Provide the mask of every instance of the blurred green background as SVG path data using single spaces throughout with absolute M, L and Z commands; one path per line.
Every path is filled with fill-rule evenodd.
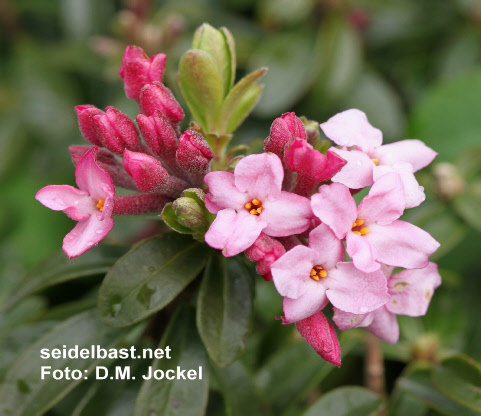
M 428 230 L 442 245 L 432 260 L 439 264 L 444 284 L 437 291 L 425 319 L 400 317 L 402 340 L 397 346 L 382 345 L 387 359 L 388 389 L 392 389 L 396 378 L 407 362 L 421 359 L 436 360 L 451 353 L 464 353 L 481 362 L 481 255 L 481 0 L 222 0 L 1 0 L 0 11 L 0 301 L 34 264 L 61 247 L 62 238 L 74 225 L 67 217 L 44 208 L 33 197 L 45 184 L 74 184 L 74 170 L 66 147 L 84 142 L 77 128 L 74 106 L 81 104 L 113 105 L 135 118 L 138 111 L 135 103 L 125 98 L 118 71 L 125 46 L 132 43 L 144 48 L 148 54 L 167 53 L 166 83 L 181 101 L 174 79 L 179 58 L 189 48 L 194 29 L 205 21 L 216 27 L 225 26 L 235 35 L 239 76 L 264 65 L 268 68 L 263 96 L 252 115 L 237 132 L 233 144 L 266 138 L 273 119 L 290 110 L 322 123 L 338 111 L 356 107 L 367 113 L 370 123 L 383 130 L 385 143 L 408 138 L 421 139 L 440 154 L 431 166 L 418 174 L 419 182 L 426 188 L 427 202 L 405 213 L 404 218 Z M 280 298 L 262 281 L 257 288 L 256 310 L 275 340 L 280 330 L 269 326 L 273 316 L 280 314 Z M 140 219 L 118 220 L 109 242 L 128 243 L 143 225 Z M 42 321 L 52 299 L 48 294 L 36 298 L 30 321 Z M 358 383 L 360 378 L 343 373 L 331 384 Z M 259 384 L 265 388 L 268 384 L 261 374 Z M 262 342 L 254 336 L 251 343 Z

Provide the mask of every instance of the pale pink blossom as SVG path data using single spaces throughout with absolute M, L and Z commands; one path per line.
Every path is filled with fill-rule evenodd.
M 76 182 L 79 190 L 69 185 L 49 185 L 37 192 L 35 198 L 44 205 L 53 210 L 65 212 L 68 216 L 78 222 L 74 229 L 66 235 L 63 241 L 63 249 L 67 256 L 71 259 L 79 256 L 103 239 L 113 227 L 114 221 L 111 217 L 114 206 L 115 188 L 110 177 L 96 164 L 96 157 L 98 150 L 95 146 L 83 156 L 78 163 L 75 170 Z
M 312 196 L 311 201 L 313 212 L 322 222 L 329 226 L 339 239 L 346 239 L 346 248 L 356 267 L 366 272 L 378 271 L 382 264 L 408 268 L 424 268 L 428 263 L 428 257 L 438 249 L 439 243 L 423 230 L 407 222 L 398 219 L 404 211 L 404 194 L 402 181 L 399 174 L 390 172 L 382 176 L 374 183 L 369 192 L 358 207 L 348 188 L 339 182 L 321 186 L 318 193 Z
M 388 301 L 385 275 L 380 270 L 372 273 L 366 273 L 356 268 L 352 262 L 345 262 L 344 244 L 339 240 L 326 224 L 322 224 L 309 233 L 309 247 L 298 245 L 286 253 L 271 266 L 273 281 L 280 295 L 284 297 L 283 306 L 286 323 L 296 322 L 306 318 L 320 311 L 330 302 L 335 306 L 345 311 L 353 313 L 365 313 L 377 309 Z
M 309 199 L 304 197 L 281 190 L 283 178 L 283 169 L 281 161 L 276 155 L 269 153 L 264 153 L 246 156 L 238 162 L 233 173 L 222 171 L 209 172 L 205 177 L 205 181 L 209 188 L 209 192 L 205 199 L 207 210 L 218 215 L 205 236 L 205 241 L 212 247 L 222 250 L 225 256 L 233 256 L 242 252 L 253 244 L 261 232 L 273 237 L 279 237 L 302 233 L 309 227 L 312 216 Z
M 376 336 L 389 343 L 396 343 L 399 337 L 399 327 L 397 321 L 396 315 L 421 316 L 425 315 L 434 291 L 441 283 L 441 277 L 439 274 L 437 264 L 430 262 L 427 267 L 420 269 L 405 270 L 397 274 L 390 277 L 388 281 L 388 290 L 390 297 L 389 301 L 382 307 L 368 314 L 358 315 L 346 312 L 339 309 L 335 308 L 334 321 L 341 331 L 357 327 L 365 327 Z M 387 272 L 388 277 L 392 271 L 392 267 Z
M 344 148 L 330 149 L 348 162 L 337 174 L 333 176 L 332 181 L 341 183 L 352 189 L 360 189 L 373 184 L 379 177 L 388 172 L 396 172 L 400 174 L 403 182 L 407 208 L 418 206 L 425 198 L 423 187 L 419 185 L 413 173 L 430 164 L 435 157 L 437 153 L 418 140 L 405 140 L 382 146 L 382 132 L 369 123 L 365 113 L 356 109 L 350 109 L 334 116 L 320 126 L 328 138 Z

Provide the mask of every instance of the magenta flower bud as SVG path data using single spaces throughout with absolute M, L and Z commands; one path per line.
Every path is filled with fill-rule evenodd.
M 147 145 L 154 154 L 161 157 L 171 158 L 175 156 L 175 152 L 177 148 L 177 136 L 171 124 L 162 113 L 162 112 L 158 110 L 151 116 L 147 116 L 143 114 L 138 115 L 136 119 L 138 126 Z
M 331 322 L 326 319 L 322 312 L 318 312 L 311 316 L 295 323 L 300 334 L 313 349 L 325 360 L 339 367 L 341 364 L 341 354 L 339 342 L 334 328 Z
M 135 46 L 127 46 L 122 60 L 122 64 L 119 73 L 122 79 L 127 97 L 134 100 L 139 101 L 141 90 L 146 85 L 157 81 L 162 82 L 166 59 L 166 55 L 161 53 L 153 56 L 150 58 L 146 55 L 142 48 Z
M 81 105 L 74 107 L 77 115 L 79 128 L 83 137 L 90 143 L 96 146 L 103 147 L 103 145 L 98 136 L 97 130 L 95 128 L 93 121 L 94 116 L 102 115 L 105 113 L 103 111 L 92 105 Z
M 293 112 L 283 114 L 281 117 L 275 119 L 271 126 L 270 132 L 270 136 L 265 139 L 264 147 L 267 152 L 271 152 L 279 156 L 282 161 L 284 154 L 284 147 L 292 140 L 298 138 L 306 140 L 306 132 L 302 122 Z
M 141 153 L 134 152 L 126 150 L 124 154 L 123 163 L 125 169 L 134 181 L 137 187 L 141 192 L 150 193 L 158 192 L 168 196 L 175 197 L 179 196 L 182 191 L 188 187 L 187 183 L 180 179 L 170 175 L 158 160 L 151 156 Z
M 179 140 L 178 148 L 176 152 L 177 160 L 181 168 L 188 172 L 198 175 L 204 175 L 210 171 L 210 162 L 214 155 L 212 150 L 203 136 L 195 130 L 186 130 L 182 135 Z
M 139 105 L 145 115 L 150 116 L 155 114 L 156 110 L 160 110 L 167 120 L 168 120 L 175 125 L 179 123 L 184 117 L 184 112 L 169 88 L 168 88 L 160 82 L 154 82 L 147 85 L 141 90 Z
M 271 238 L 262 232 L 253 245 L 244 252 L 247 258 L 253 262 L 257 263 L 256 268 L 257 273 L 261 275 L 266 281 L 272 280 L 271 267 L 272 264 L 286 252 L 285 248 L 280 242 L 275 239 Z
M 126 115 L 114 107 L 106 107 L 106 113 L 102 115 L 97 115 L 93 117 L 94 126 L 103 145 L 111 151 L 119 155 L 123 154 L 125 149 L 138 150 L 140 146 L 140 137 L 137 128 L 131 119 Z

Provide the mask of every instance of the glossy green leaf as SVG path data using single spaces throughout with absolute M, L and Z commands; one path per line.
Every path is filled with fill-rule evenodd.
M 169 324 L 168 328 L 158 348 L 171 347 L 170 359 L 165 358 L 155 360 L 151 367 L 153 371 L 160 370 L 166 375 L 167 371 L 171 370 L 174 374 L 178 374 L 178 367 L 183 372 L 185 379 L 165 380 L 157 380 L 153 378 L 144 382 L 136 401 L 134 416 L 201 416 L 205 414 L 208 392 L 208 374 L 206 354 L 198 335 L 195 325 L 195 313 L 192 308 L 184 305 L 179 308 Z M 194 370 L 196 374 L 195 379 L 187 379 L 189 370 Z
M 61 251 L 55 253 L 47 258 L 35 267 L 26 275 L 12 295 L 7 299 L 4 309 L 9 309 L 15 305 L 24 298 L 54 285 L 71 280 L 105 273 L 109 270 L 116 260 L 126 252 L 125 247 L 120 247 L 103 245 L 99 245 L 81 256 L 71 260 Z
M 384 407 L 384 400 L 378 395 L 367 389 L 359 387 L 341 387 L 324 395 L 302 415 L 305 416 L 317 416 L 321 415 L 338 416 L 376 416 Z
M 205 52 L 201 50 L 195 49 L 185 53 L 181 59 L 179 65 L 179 85 L 182 95 L 190 110 L 195 121 L 199 123 L 206 133 L 217 133 L 217 122 L 223 99 L 223 87 L 222 80 L 212 58 Z
M 210 258 L 206 268 L 198 297 L 197 308 L 197 324 L 201 338 L 211 359 L 220 367 L 224 367 L 236 360 L 245 349 L 245 340 L 250 324 L 252 309 L 252 293 L 249 283 L 248 272 L 244 265 L 234 258 L 227 258 L 217 255 Z
M 448 358 L 442 361 L 439 366 L 433 369 L 431 379 L 435 387 L 441 392 L 452 400 L 459 403 L 464 406 L 477 411 L 481 413 L 481 365 L 468 357 L 460 355 Z
M 421 401 L 411 396 L 404 392 L 399 389 L 395 389 L 393 393 L 390 397 L 388 409 L 388 415 L 391 416 L 426 416 L 428 409 Z
M 102 359 L 96 358 L 78 359 L 62 358 L 52 359 L 54 358 L 42 359 L 39 351 L 44 348 L 61 348 L 65 345 L 69 348 L 78 345 L 79 349 L 89 348 L 93 345 L 98 345 L 105 349 L 116 347 L 127 332 L 107 327 L 99 319 L 95 310 L 77 315 L 53 328 L 51 332 L 42 337 L 20 356 L 15 361 L 6 376 L 0 390 L 0 415 L 5 416 L 33 416 L 42 415 L 78 384 L 83 380 L 66 379 L 56 380 L 49 374 L 43 381 L 40 376 L 42 366 L 51 366 L 51 372 L 57 369 L 64 370 L 68 367 L 72 370 L 78 368 L 86 377 Z
M 224 100 L 222 107 L 222 111 L 220 119 L 222 124 L 221 131 L 225 134 L 230 134 L 240 125 L 250 112 L 258 101 L 261 95 L 263 87 L 260 85 L 256 84 L 257 80 L 266 72 L 267 68 L 261 68 L 249 74 L 240 80 L 231 90 Z
M 434 387 L 430 379 L 431 369 L 419 366 L 413 368 L 404 376 L 398 380 L 398 385 L 400 389 L 408 393 L 428 406 L 447 416 L 472 416 L 479 415 L 479 413 L 463 406 L 449 399 Z
M 263 406 L 258 392 L 251 376 L 241 362 L 239 360 L 226 368 L 220 368 L 212 366 L 211 371 L 216 380 L 223 395 L 226 409 L 226 416 L 265 416 L 269 414 Z
M 109 325 L 116 326 L 124 326 L 132 324 L 141 320 L 161 309 L 169 303 L 197 276 L 205 265 L 208 247 L 195 241 L 191 237 L 173 233 L 168 233 L 138 243 L 124 256 L 118 260 L 105 278 L 100 289 L 98 306 L 100 315 L 103 321 Z
M 481 118 L 479 114 L 479 108 L 481 108 L 481 70 L 477 70 L 467 75 L 449 82 L 439 84 L 426 93 L 414 110 L 410 122 L 409 136 L 420 139 L 438 152 L 437 162 L 444 161 L 453 161 L 460 152 L 470 146 L 479 145 L 479 133 L 481 129 Z

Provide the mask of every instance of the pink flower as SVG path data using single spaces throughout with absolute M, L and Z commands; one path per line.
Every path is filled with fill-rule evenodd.
M 212 247 L 223 250 L 223 254 L 229 257 L 240 253 L 253 244 L 261 232 L 273 237 L 286 236 L 301 233 L 309 227 L 312 214 L 309 201 L 307 198 L 281 190 L 283 175 L 283 168 L 280 160 L 275 154 L 264 153 L 247 156 L 238 162 L 233 173 L 221 171 L 211 172 L 205 176 L 205 181 L 209 188 L 209 192 L 206 196 L 206 208 L 217 216 L 205 236 L 206 242 Z
M 327 320 L 322 313 L 317 313 L 296 323 L 296 327 L 301 335 L 312 348 L 325 360 L 339 367 L 341 364 L 341 354 L 339 342 L 334 328 L 331 322 Z
M 66 235 L 63 241 L 63 250 L 70 259 L 80 256 L 104 238 L 112 228 L 114 221 L 111 217 L 114 205 L 115 189 L 111 179 L 96 163 L 96 157 L 98 150 L 95 146 L 81 158 L 75 170 L 76 182 L 80 190 L 68 185 L 49 185 L 37 192 L 35 198 L 48 208 L 58 211 L 63 211 L 71 218 L 79 222 L 74 229 Z
M 428 263 L 428 257 L 438 249 L 439 243 L 423 230 L 409 223 L 397 219 L 403 214 L 405 204 L 403 186 L 400 176 L 396 173 L 387 173 L 379 178 L 358 207 L 348 188 L 340 182 L 321 186 L 318 193 L 312 196 L 311 201 L 313 212 L 322 222 L 329 226 L 339 239 L 346 239 L 346 248 L 356 267 L 365 272 L 371 272 L 380 269 L 380 263 L 395 266 L 409 268 L 424 268 Z
M 418 140 L 405 140 L 382 146 L 382 132 L 369 124 L 366 114 L 356 108 L 337 114 L 321 125 L 322 129 L 327 137 L 344 149 L 330 149 L 348 162 L 331 180 L 341 183 L 352 189 L 359 189 L 373 184 L 379 177 L 388 172 L 396 172 L 400 174 L 403 182 L 407 208 L 418 206 L 425 198 L 424 190 L 418 183 L 414 176 L 415 172 L 430 164 L 438 154 Z M 354 145 L 355 149 L 349 150 L 345 149 Z
M 356 327 L 365 327 L 376 336 L 389 343 L 396 343 L 399 337 L 399 327 L 397 321 L 396 315 L 421 316 L 425 315 L 434 291 L 441 283 L 441 276 L 439 275 L 437 265 L 431 262 L 426 267 L 422 269 L 405 270 L 389 278 L 388 283 L 388 291 L 391 299 L 382 307 L 370 313 L 362 315 L 351 314 L 335 308 L 334 320 L 336 324 L 342 331 Z M 386 272 L 388 277 L 392 271 L 392 268 Z
M 325 224 L 322 224 L 309 233 L 309 247 L 301 245 L 295 247 L 285 254 L 271 266 L 273 281 L 280 295 L 284 296 L 283 307 L 286 323 L 297 322 L 319 312 L 330 302 L 342 310 L 353 313 L 365 313 L 377 309 L 388 301 L 385 275 L 381 271 L 366 273 L 357 269 L 352 262 L 345 262 L 345 253 L 343 244 Z

